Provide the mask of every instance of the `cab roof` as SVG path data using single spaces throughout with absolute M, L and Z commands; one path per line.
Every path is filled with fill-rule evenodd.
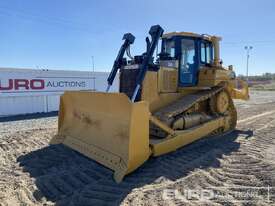
M 175 36 L 184 36 L 197 38 L 204 39 L 210 41 L 212 40 L 212 37 L 216 37 L 217 38 L 217 36 L 213 36 L 206 34 L 199 34 L 191 32 L 171 32 L 163 34 L 162 38 L 171 38 Z M 221 41 L 221 37 L 218 37 L 220 39 Z

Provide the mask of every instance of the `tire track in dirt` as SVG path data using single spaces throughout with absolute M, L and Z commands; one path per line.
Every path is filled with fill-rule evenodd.
M 18 205 L 22 204 L 29 205 L 35 205 L 39 203 L 34 199 L 33 193 L 36 187 L 34 181 L 30 179 L 29 174 L 24 172 L 17 162 L 17 158 L 24 154 L 28 153 L 41 148 L 46 145 L 51 137 L 56 131 L 56 129 L 28 129 L 30 130 L 18 131 L 9 131 L 13 135 L 8 135 L 8 131 L 1 133 L 0 144 L 0 172 L 1 176 L 0 185 L 0 193 L 1 205 Z

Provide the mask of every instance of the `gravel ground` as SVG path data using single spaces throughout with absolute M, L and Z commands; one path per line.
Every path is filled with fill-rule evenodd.
M 237 128 L 233 133 L 220 137 L 213 137 L 201 140 L 169 154 L 156 158 L 152 158 L 132 174 L 128 175 L 121 184 L 117 185 L 112 178 L 112 172 L 108 169 L 61 145 L 48 146 L 49 141 L 57 130 L 57 117 L 51 117 L 32 120 L 5 122 L 0 123 L 0 205 L 147 205 L 275 205 L 275 182 L 275 92 L 262 92 L 258 91 L 251 94 L 251 99 L 247 102 L 235 101 L 239 115 Z

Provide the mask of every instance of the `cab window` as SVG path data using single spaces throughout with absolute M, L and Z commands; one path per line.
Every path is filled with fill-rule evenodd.
M 171 40 L 165 40 L 165 44 L 162 46 L 164 46 L 162 52 L 166 53 L 168 56 L 174 58 L 175 56 L 175 41 Z
M 206 47 L 205 43 L 201 43 L 201 62 L 204 63 L 206 62 L 206 48 L 205 45 Z
M 212 62 L 212 45 L 209 43 L 207 43 L 206 46 L 206 63 L 209 64 Z
M 212 54 L 212 44 L 209 42 L 201 42 L 201 63 L 204 64 L 209 64 L 211 63 L 213 59 Z

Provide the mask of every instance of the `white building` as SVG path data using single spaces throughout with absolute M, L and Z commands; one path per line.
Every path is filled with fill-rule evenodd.
M 62 93 L 67 90 L 88 90 L 105 91 L 107 84 L 108 72 L 98 72 L 74 71 L 52 70 L 19 69 L 9 68 L 0 68 L 0 117 L 24 114 L 58 111 L 59 105 L 59 98 Z M 115 80 L 111 91 L 117 91 L 118 86 L 118 82 Z

